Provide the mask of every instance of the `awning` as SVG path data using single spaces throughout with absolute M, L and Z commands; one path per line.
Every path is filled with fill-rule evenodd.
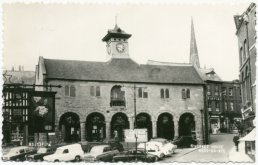
M 244 137 L 239 140 L 240 141 L 255 141 L 256 132 L 256 128 L 253 129 L 253 130 Z

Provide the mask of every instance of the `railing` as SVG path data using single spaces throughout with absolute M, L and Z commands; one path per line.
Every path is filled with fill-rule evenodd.
M 125 99 L 113 99 L 111 98 L 110 106 L 112 107 L 113 106 L 125 106 Z

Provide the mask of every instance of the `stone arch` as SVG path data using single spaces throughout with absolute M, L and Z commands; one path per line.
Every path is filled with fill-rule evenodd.
M 129 129 L 129 122 L 128 118 L 126 114 L 121 112 L 119 112 L 115 113 L 112 117 L 111 122 L 111 137 L 120 140 L 118 141 L 123 141 L 124 139 L 124 129 Z
M 86 127 L 86 137 L 87 141 L 101 141 L 106 138 L 106 128 L 105 117 L 102 113 L 96 112 L 92 112 L 94 113 L 90 113 L 86 118 L 85 129 Z
M 196 118 L 194 114 L 189 112 L 185 112 L 180 115 L 179 122 L 179 136 L 193 136 L 191 135 L 195 134 L 196 128 Z
M 167 112 L 165 112 L 161 113 L 158 117 L 157 122 L 157 137 L 164 138 L 169 140 L 173 140 L 175 133 L 174 126 L 173 115 L 171 115 L 171 114 Z
M 59 125 L 59 130 L 61 130 L 62 136 L 64 140 L 64 141 L 69 143 L 72 142 L 76 142 L 80 140 L 80 119 L 79 115 L 73 112 L 65 112 L 60 116 Z
M 144 112 L 140 112 L 142 113 L 137 114 L 136 119 L 136 124 L 135 122 L 136 128 L 146 128 L 148 132 L 148 138 L 149 140 L 152 136 L 152 124 L 151 117 L 148 113 Z

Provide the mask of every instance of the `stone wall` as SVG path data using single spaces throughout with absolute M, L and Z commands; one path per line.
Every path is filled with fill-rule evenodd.
M 134 88 L 133 84 L 125 83 L 92 82 L 78 81 L 70 81 L 52 80 L 47 83 L 53 85 L 62 85 L 63 88 L 57 89 L 56 100 L 56 118 L 57 132 L 58 130 L 59 120 L 62 115 L 67 112 L 74 112 L 79 116 L 81 125 L 81 140 L 85 140 L 85 123 L 88 115 L 94 112 L 99 112 L 105 116 L 107 138 L 110 138 L 110 123 L 112 119 L 112 116 L 118 112 L 123 112 L 128 118 L 130 124 L 130 128 L 133 128 L 134 118 Z M 175 128 L 175 136 L 178 136 L 178 123 L 180 116 L 184 113 L 188 112 L 194 115 L 196 126 L 197 138 L 202 142 L 202 137 L 201 116 L 200 109 L 204 109 L 203 86 L 199 85 L 170 85 L 148 84 L 136 84 L 136 106 L 137 114 L 144 112 L 150 115 L 151 117 L 153 131 L 153 137 L 157 137 L 157 130 L 156 125 L 158 117 L 162 113 L 167 112 L 174 116 L 173 117 Z M 110 107 L 110 96 L 111 88 L 116 85 L 120 85 L 125 94 L 126 107 Z M 65 85 L 75 86 L 76 90 L 76 96 L 74 97 L 65 96 Z M 90 96 L 90 86 L 100 86 L 100 96 Z M 138 98 L 138 88 L 141 87 L 148 92 L 148 98 Z M 170 98 L 160 98 L 160 88 L 169 89 Z M 182 99 L 181 90 L 184 89 L 190 89 L 191 93 L 190 99 Z

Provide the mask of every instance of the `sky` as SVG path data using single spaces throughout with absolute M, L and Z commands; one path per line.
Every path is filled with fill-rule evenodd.
M 115 16 L 117 16 L 117 23 L 120 28 L 133 36 L 129 39 L 129 54 L 132 59 L 138 63 L 142 64 L 146 64 L 148 60 L 153 60 L 165 62 L 188 63 L 190 54 L 190 43 L 191 17 L 193 17 L 195 32 L 201 67 L 214 68 L 216 73 L 225 81 L 230 81 L 238 78 L 239 72 L 239 64 L 238 45 L 237 38 L 235 34 L 236 30 L 233 16 L 237 14 L 242 14 L 248 7 L 250 3 L 233 5 L 232 4 L 202 5 L 138 5 L 134 4 L 120 5 L 74 4 L 31 4 L 14 3 L 12 4 L 3 4 L 3 68 L 9 70 L 14 66 L 17 70 L 19 65 L 24 66 L 24 70 L 35 70 L 39 56 L 52 59 L 80 60 L 87 61 L 107 61 L 106 43 L 102 42 L 102 38 L 107 34 L 107 29 L 113 29 L 115 25 Z

